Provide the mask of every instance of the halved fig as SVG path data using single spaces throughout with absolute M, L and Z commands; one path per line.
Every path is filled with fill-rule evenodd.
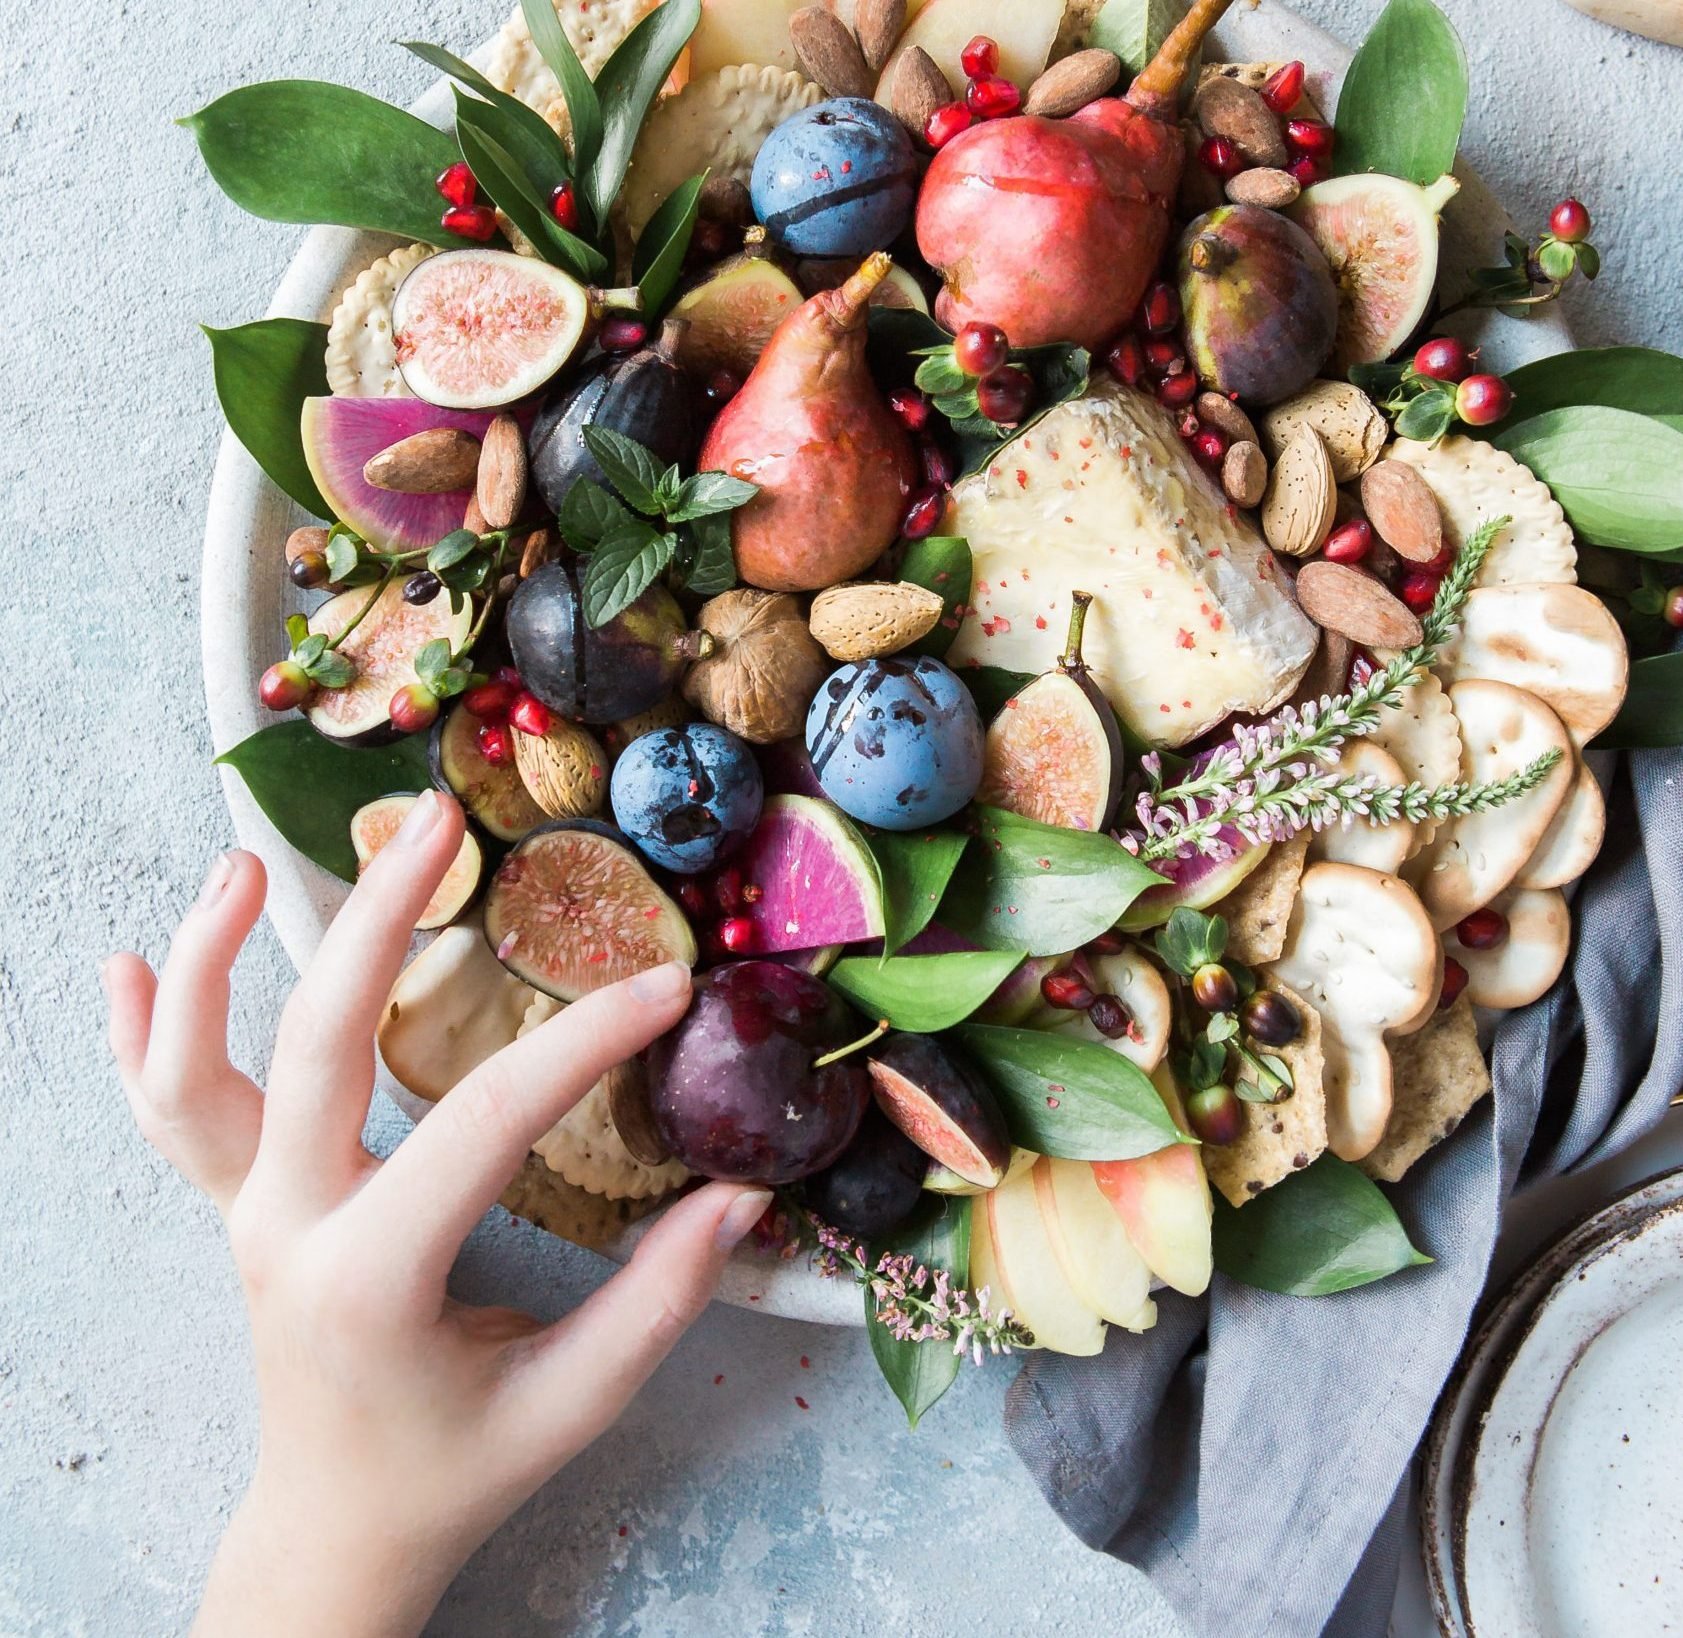
M 581 819 L 540 826 L 517 843 L 494 874 L 487 890 L 484 911 L 486 939 L 506 968 L 527 983 L 564 1003 L 673 959 L 693 966 L 698 954 L 693 934 L 681 908 L 656 885 L 627 840 L 607 825 Z
M 938 1162 L 931 1160 L 924 1178 L 923 1187 L 930 1192 L 950 1196 L 974 1196 L 987 1192 L 986 1188 L 965 1178 Z M 1033 1151 L 1020 1147 L 1014 1147 L 1001 1184 L 1009 1182 L 1032 1167 L 1040 1157 Z
M 429 740 L 429 764 L 435 786 L 456 796 L 470 815 L 495 839 L 514 842 L 546 821 L 548 815 L 533 799 L 512 760 L 500 766 L 489 762 L 481 752 L 478 735 L 482 722 L 459 702 L 436 721 Z
M 398 367 L 409 390 L 427 403 L 455 409 L 486 409 L 510 404 L 540 389 L 576 354 L 592 322 L 595 295 L 565 272 L 538 259 L 492 249 L 466 248 L 435 255 L 416 265 L 400 284 L 392 303 L 392 322 Z
M 849 1234 L 869 1238 L 888 1233 L 900 1225 L 919 1204 L 928 1160 L 921 1150 L 875 1108 L 868 1108 L 850 1145 L 834 1163 L 804 1180 L 802 1187 L 807 1206 L 823 1221 Z
M 452 611 L 450 597 L 441 595 L 419 607 L 404 601 L 402 579 L 392 580 L 364 615 L 362 611 L 376 595 L 372 588 L 358 587 L 336 595 L 313 612 L 308 623 L 310 632 L 332 638 L 356 623 L 337 651 L 356 667 L 352 681 L 342 689 L 317 689 L 303 707 L 306 720 L 324 737 L 360 747 L 388 743 L 400 736 L 388 713 L 395 692 L 418 681 L 414 660 L 429 642 L 443 638 L 455 648 L 466 640 L 474 618 L 470 599 L 464 597 L 460 610 Z
M 986 1189 L 996 1187 L 1005 1175 L 1012 1151 L 1003 1116 L 994 1095 L 975 1072 L 928 1036 L 894 1033 L 868 1051 L 867 1064 L 878 1104 L 890 1121 L 931 1158 L 966 1181 Z
M 478 892 L 484 873 L 484 853 L 471 828 L 465 830 L 456 855 L 415 925 L 418 930 L 433 930 L 450 925 L 467 910 Z M 350 832 L 360 875 L 395 834 L 419 798 L 413 794 L 396 794 L 378 798 L 358 809 L 351 819 Z
M 918 312 L 927 316 L 930 311 L 927 295 L 916 276 L 907 268 L 896 263 L 872 293 L 869 306 Z M 805 258 L 796 266 L 796 275 L 803 291 L 808 297 L 822 290 L 838 288 L 857 269 L 857 258 Z
M 793 278 L 771 259 L 763 227 L 749 229 L 744 251 L 716 267 L 674 305 L 671 316 L 688 322 L 677 349 L 680 362 L 700 375 L 722 368 L 747 376 L 779 324 L 803 303 L 803 294 Z

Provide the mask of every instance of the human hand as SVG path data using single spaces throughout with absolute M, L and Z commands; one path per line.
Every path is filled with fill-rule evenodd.
M 112 1048 L 140 1131 L 222 1210 L 248 1305 L 260 1402 L 260 1448 L 252 1485 L 217 1555 L 195 1630 L 204 1634 L 415 1633 L 466 1557 L 525 1499 L 613 1422 L 712 1295 L 728 1255 L 770 1201 L 769 1191 L 715 1183 L 677 1201 L 651 1228 L 629 1265 L 573 1312 L 550 1326 L 516 1310 L 468 1307 L 446 1296 L 445 1281 L 462 1242 L 520 1167 L 529 1147 L 613 1066 L 678 1021 L 691 997 L 688 970 L 671 963 L 588 996 L 484 1063 L 453 1090 L 383 1163 L 360 1142 L 373 1088 L 375 1026 L 419 915 L 456 852 L 464 823 L 455 803 L 429 792 L 360 879 L 284 1008 L 266 1093 L 227 1060 L 230 968 L 263 908 L 266 874 L 250 853 L 220 857 L 176 933 L 160 977 L 136 954 L 113 955 L 104 966 Z

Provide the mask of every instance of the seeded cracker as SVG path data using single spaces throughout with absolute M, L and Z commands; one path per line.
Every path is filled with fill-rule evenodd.
M 1465 994 L 1449 1008 L 1436 1014 L 1421 1030 L 1392 1043 L 1393 1104 L 1391 1117 L 1381 1142 L 1359 1164 L 1370 1177 L 1387 1182 L 1399 1181 L 1418 1159 L 1439 1142 L 1451 1135 L 1475 1104 L 1491 1089 L 1492 1081 L 1478 1044 L 1472 1003 Z
M 533 42 L 521 8 L 517 7 L 492 43 L 484 72 L 492 83 L 537 111 L 555 130 L 564 135 L 570 131 L 570 121 L 561 87 Z M 654 9 L 659 0 L 555 0 L 555 10 L 565 33 L 587 74 L 594 80 L 613 53 L 640 20 Z
M 659 1202 L 656 1197 L 616 1200 L 576 1187 L 548 1168 L 536 1154 L 529 1154 L 517 1176 L 500 1197 L 500 1203 L 512 1213 L 543 1229 L 589 1249 L 598 1249 L 632 1223 L 649 1214 Z
M 342 297 L 331 318 L 326 351 L 326 371 L 330 391 L 335 395 L 354 397 L 413 397 L 398 369 L 390 307 L 399 285 L 411 269 L 436 253 L 431 245 L 413 244 L 384 255 L 363 271 Z
M 1249 967 L 1277 960 L 1284 950 L 1290 916 L 1304 868 L 1310 837 L 1306 831 L 1286 841 L 1271 845 L 1265 859 L 1228 895 L 1212 907 L 1212 913 L 1222 915 L 1228 922 L 1229 932 L 1226 956 Z

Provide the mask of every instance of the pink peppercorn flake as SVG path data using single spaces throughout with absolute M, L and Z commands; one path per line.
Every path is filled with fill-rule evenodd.
M 795 1404 L 804 1411 L 811 1410 L 808 1402 L 802 1397 L 797 1395 L 794 1399 Z

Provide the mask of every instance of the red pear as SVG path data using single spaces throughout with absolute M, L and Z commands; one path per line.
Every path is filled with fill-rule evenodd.
M 731 516 L 737 572 L 748 584 L 768 590 L 794 592 L 824 588 L 859 576 L 896 538 L 917 470 L 912 444 L 869 374 L 865 354 L 868 299 L 893 265 L 887 254 L 878 251 L 838 288 L 818 293 L 781 322 L 744 385 L 715 420 L 700 452 L 700 470 L 722 470 L 760 487 L 760 494 Z
M 918 198 L 916 230 L 920 253 L 944 276 L 935 316 L 953 330 L 974 321 L 997 324 L 1017 348 L 1061 341 L 1097 348 L 1127 322 L 1143 294 L 1165 246 L 1185 152 L 1176 116 L 1181 85 L 1204 37 L 1231 0 L 1197 0 L 1123 98 L 1097 99 L 1066 119 L 1025 116 L 981 122 L 938 150 Z

